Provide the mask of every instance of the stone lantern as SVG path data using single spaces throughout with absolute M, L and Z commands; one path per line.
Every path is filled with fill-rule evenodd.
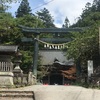
M 14 61 L 15 67 L 13 71 L 14 75 L 14 84 L 16 84 L 19 85 L 17 84 L 21 85 L 23 81 L 23 72 L 20 67 L 21 59 L 22 55 L 19 51 L 16 55 L 16 59 Z
M 14 85 L 13 84 L 13 64 L 11 60 L 11 57 L 15 55 L 16 54 L 18 50 L 18 46 L 10 46 L 6 45 L 4 46 L 0 46 L 0 87 L 6 87 Z

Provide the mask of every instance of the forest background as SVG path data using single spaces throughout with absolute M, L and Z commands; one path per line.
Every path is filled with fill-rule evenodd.
M 15 13 L 16 16 L 14 18 L 10 12 L 6 12 L 9 6 L 6 4 L 14 2 L 18 2 L 18 0 L 0 0 L 0 44 L 3 45 L 18 45 L 19 47 L 20 52 L 22 53 L 22 58 L 21 69 L 26 73 L 31 69 L 33 61 L 33 57 L 34 53 L 33 51 L 34 47 L 32 43 L 24 43 L 20 40 L 25 36 L 22 32 L 18 25 L 22 25 L 27 27 L 38 28 L 57 28 L 54 23 L 54 20 L 52 16 L 47 8 L 44 8 L 34 14 L 33 14 L 30 6 L 28 0 L 22 0 L 20 4 L 20 5 Z M 67 14 L 66 16 L 64 24 L 63 23 L 62 28 L 73 28 L 77 27 L 84 28 L 84 31 L 82 32 L 72 32 L 65 35 L 60 36 L 66 38 L 70 38 L 73 40 L 68 43 L 67 43 L 65 47 L 66 53 L 66 57 L 71 58 L 72 58 L 76 61 L 74 62 L 80 61 L 81 66 L 83 66 L 83 69 L 87 68 L 87 60 L 93 60 L 94 64 L 94 68 L 96 68 L 99 64 L 100 66 L 99 59 L 99 48 L 99 36 L 100 18 L 100 0 L 94 0 L 92 4 L 88 2 L 87 2 L 85 7 L 82 13 L 78 18 L 77 22 L 72 25 L 70 25 L 70 23 L 67 17 Z M 49 38 L 54 36 L 50 34 L 43 34 L 39 36 L 41 37 L 39 38 L 47 37 Z M 43 69 L 39 67 L 38 68 L 38 72 L 40 73 Z M 44 47 L 41 44 L 40 43 L 40 49 Z M 38 76 L 42 76 L 42 72 L 41 74 L 38 74 Z M 30 37 L 34 38 L 34 34 Z M 38 63 L 42 63 L 40 61 L 40 59 Z

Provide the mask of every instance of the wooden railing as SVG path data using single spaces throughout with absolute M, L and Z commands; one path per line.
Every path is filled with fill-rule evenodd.
M 0 62 L 0 72 L 12 72 L 13 70 L 13 66 L 12 62 Z

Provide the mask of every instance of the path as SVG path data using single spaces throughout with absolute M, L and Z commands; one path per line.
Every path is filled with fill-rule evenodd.
M 35 95 L 35 100 L 100 100 L 100 90 L 92 89 L 87 89 L 82 87 L 74 86 L 64 86 L 54 85 L 50 86 L 52 85 L 47 86 L 41 85 L 33 85 L 35 86 L 30 86 L 22 88 L 10 89 L 11 91 L 15 90 L 13 91 L 19 91 L 17 90 L 22 91 L 34 91 Z M 6 89 L 1 89 L 2 91 Z

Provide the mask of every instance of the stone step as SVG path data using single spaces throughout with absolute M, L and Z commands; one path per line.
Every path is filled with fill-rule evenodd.
M 34 92 L 32 91 L 0 91 L 0 100 L 8 100 L 6 99 L 11 100 L 23 100 L 21 99 L 28 100 L 35 100 L 34 97 Z

